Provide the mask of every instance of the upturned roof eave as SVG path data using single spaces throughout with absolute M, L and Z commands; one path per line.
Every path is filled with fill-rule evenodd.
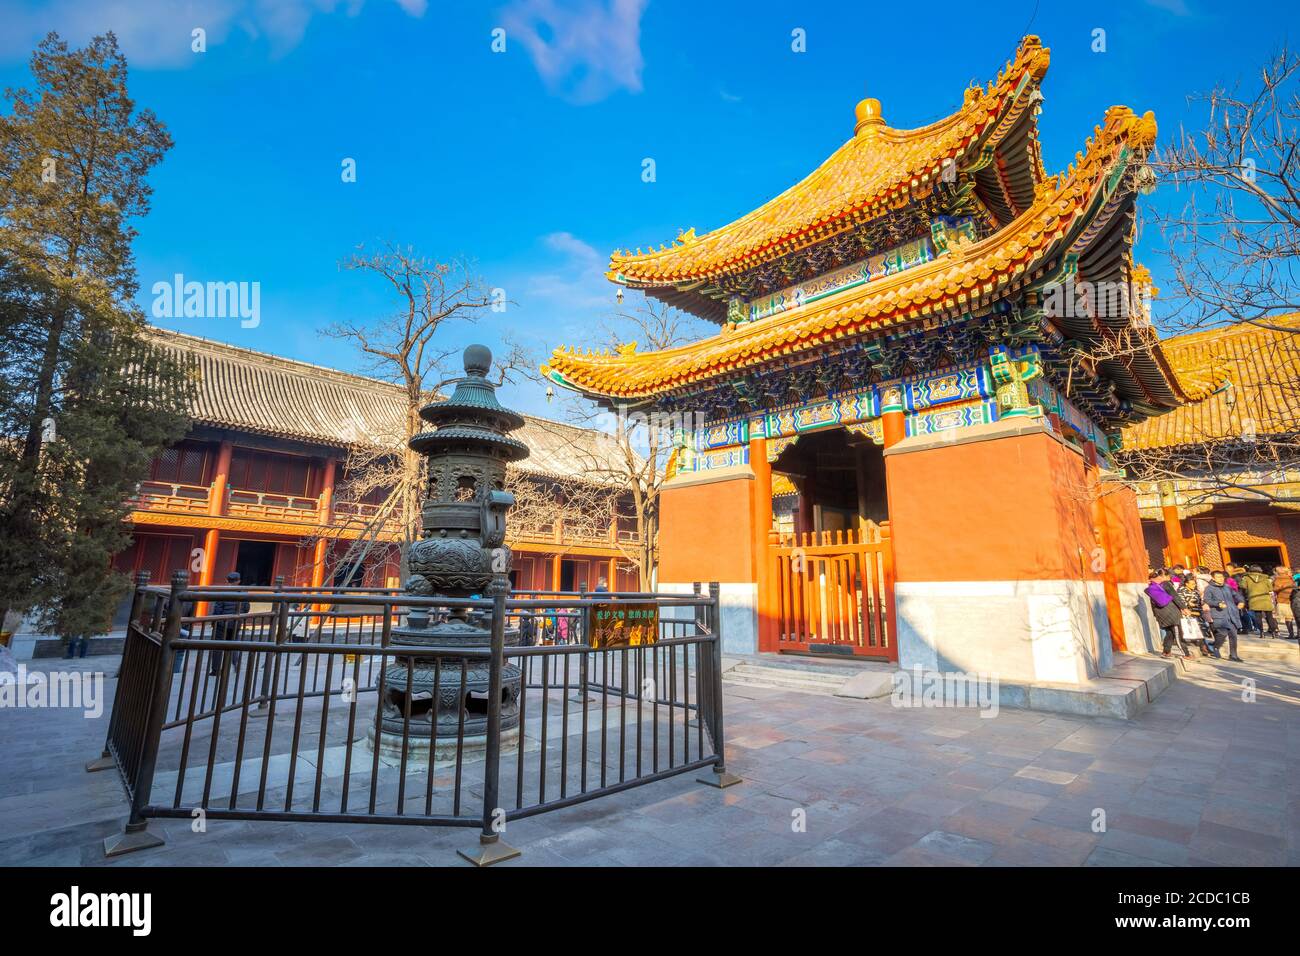
M 1052 257 L 1061 247 L 1061 242 L 1078 234 L 1079 218 L 1098 194 L 1122 155 L 1126 162 L 1141 161 L 1154 143 L 1155 123 L 1150 113 L 1140 117 L 1124 107 L 1114 107 L 1073 169 L 1043 182 L 1034 205 L 997 233 L 971 245 L 958 260 L 945 255 L 916 268 L 876 280 L 849 294 L 850 298 L 829 297 L 819 303 L 748 324 L 689 345 L 653 353 L 614 356 L 582 354 L 559 348 L 542 370 L 553 382 L 600 400 L 645 400 L 689 384 L 698 384 L 774 358 L 815 347 L 827 336 L 837 339 L 925 318 L 970 301 L 972 288 L 977 296 L 998 292 Z M 914 298 L 905 301 L 914 308 L 895 310 L 846 330 L 846 318 L 797 342 L 774 333 L 764 342 L 756 341 L 780 329 L 806 323 L 818 316 L 878 299 L 882 301 L 943 277 L 956 266 L 964 268 L 965 285 L 953 290 L 953 279 L 918 306 Z M 634 386 L 636 366 L 671 366 L 675 360 L 701 354 L 731 341 L 732 350 L 707 365 Z M 1008 248 L 1019 248 L 1020 256 L 1005 254 L 1009 267 L 991 274 L 989 266 Z M 608 381 L 616 378 L 623 388 L 602 387 L 593 377 Z M 1070 203 L 1068 210 L 1053 212 L 1061 201 Z M 971 275 L 986 275 L 981 281 L 971 281 Z
M 673 268 L 670 263 L 698 243 L 715 242 L 768 214 L 832 171 L 838 162 L 850 162 L 860 142 L 856 135 L 842 144 L 819 166 L 793 186 L 740 217 L 701 236 L 675 240 L 672 245 L 644 253 L 612 255 L 606 277 L 613 283 L 636 289 L 666 289 L 684 283 L 708 281 L 742 267 L 747 267 L 801 247 L 800 239 L 834 222 L 841 222 L 870 207 L 897 205 L 896 195 L 930 192 L 946 162 L 975 154 L 1030 91 L 1037 88 L 1047 68 L 1051 53 L 1033 36 L 1024 38 L 1014 60 L 1008 62 L 987 93 L 981 92 L 950 115 L 926 126 L 909 130 L 882 127 L 877 133 L 875 142 L 888 141 L 896 147 L 939 135 L 988 106 L 990 96 L 997 107 L 955 151 L 936 151 L 832 216 L 794 221 L 786 231 L 775 234 L 705 268 Z M 1037 175 L 1042 176 L 1041 157 L 1033 164 Z

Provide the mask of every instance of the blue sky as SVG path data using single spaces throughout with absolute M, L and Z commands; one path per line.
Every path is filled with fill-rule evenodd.
M 1112 103 L 1156 112 L 1163 141 L 1205 119 L 1186 97 L 1217 82 L 1247 81 L 1299 22 L 1294 4 L 1161 0 L 888 4 L 698 0 L 508 0 L 504 3 L 409 0 L 133 0 L 30 3 L 0 0 L 0 86 L 23 85 L 30 48 L 50 28 L 74 42 L 114 28 L 132 65 L 131 94 L 166 122 L 177 144 L 152 176 L 156 196 L 136 246 L 144 309 L 152 283 L 182 272 L 188 280 L 261 282 L 261 324 L 244 330 L 236 319 L 175 319 L 160 324 L 235 344 L 355 371 L 359 360 L 349 346 L 317 334 L 335 318 L 380 318 L 392 307 L 378 281 L 337 267 L 356 246 L 396 239 L 435 257 L 470 256 L 490 286 L 503 288 L 515 305 L 473 327 L 448 328 L 447 343 L 498 342 L 505 331 L 543 357 L 554 345 L 591 343 L 593 325 L 614 308 L 613 289 L 602 276 L 610 249 L 664 243 L 688 226 L 703 232 L 744 213 L 805 175 L 852 133 L 854 104 L 866 94 L 878 97 L 891 126 L 916 127 L 953 111 L 969 82 L 991 80 L 1026 32 L 1038 33 L 1053 53 L 1040 125 L 1048 170 L 1064 168 Z M 548 414 L 539 386 L 508 388 L 505 398 L 525 411 Z M 207 53 L 191 53 L 191 30 L 207 30 Z M 356 159 L 357 182 L 341 181 L 342 159 Z M 791 50 L 794 29 L 806 31 L 806 53 Z M 641 181 L 645 158 L 656 161 L 656 182 Z M 491 52 L 495 28 L 505 29 L 506 51 Z M 1096 29 L 1105 30 L 1105 53 L 1091 51 Z

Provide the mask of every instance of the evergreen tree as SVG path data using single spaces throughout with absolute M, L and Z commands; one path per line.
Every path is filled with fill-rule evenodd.
M 7 110 L 0 118 L 0 418 L 0 609 L 38 610 L 44 622 L 69 638 L 104 631 L 126 581 L 111 571 L 111 556 L 127 544 L 124 501 L 145 474 L 150 457 L 184 434 L 190 375 L 147 338 L 143 316 L 132 300 L 138 290 L 131 245 L 136 232 L 128 223 L 149 210 L 148 173 L 172 144 L 164 126 L 147 110 L 137 111 L 127 92 L 127 65 L 111 32 L 74 51 L 53 32 L 38 46 L 31 59 L 32 87 L 5 91 Z

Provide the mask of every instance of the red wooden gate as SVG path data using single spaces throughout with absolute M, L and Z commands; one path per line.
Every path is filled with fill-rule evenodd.
M 808 652 L 820 649 L 897 661 L 892 550 L 888 523 L 865 531 L 817 532 L 783 536 L 777 543 L 768 545 L 768 585 L 773 592 L 765 603 L 774 619 L 770 626 L 768 648 L 779 651 Z

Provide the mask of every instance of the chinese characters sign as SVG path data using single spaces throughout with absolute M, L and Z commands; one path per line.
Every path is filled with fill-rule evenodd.
M 658 632 L 658 608 L 654 603 L 611 602 L 591 606 L 590 646 L 597 649 L 619 648 L 647 645 L 656 643 Z

